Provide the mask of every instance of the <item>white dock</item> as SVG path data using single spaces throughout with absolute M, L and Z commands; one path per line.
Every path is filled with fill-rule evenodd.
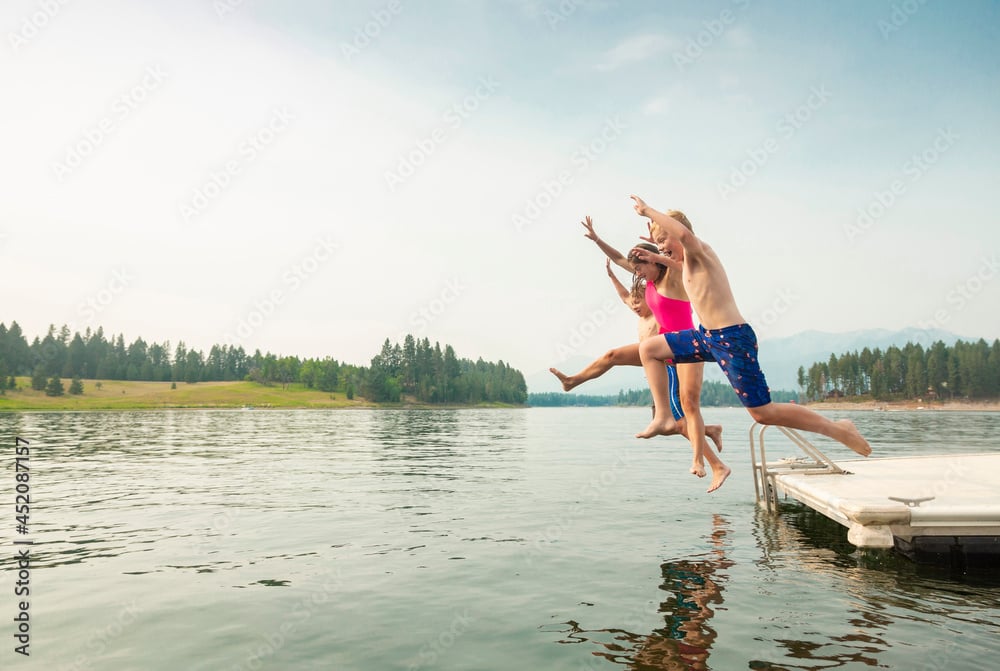
M 793 430 L 775 426 L 813 459 L 788 459 L 772 462 L 764 461 L 764 428 L 756 424 L 751 430 L 751 447 L 758 501 L 771 510 L 780 494 L 793 498 L 847 527 L 849 543 L 862 548 L 897 548 L 911 556 L 915 549 L 926 548 L 930 554 L 950 554 L 958 545 L 966 552 L 1000 553 L 1000 453 L 860 459 L 832 462 Z M 757 459 L 754 443 L 756 429 L 762 457 Z

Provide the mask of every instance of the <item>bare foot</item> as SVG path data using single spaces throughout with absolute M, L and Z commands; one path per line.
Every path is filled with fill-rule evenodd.
M 708 493 L 713 492 L 721 487 L 731 473 L 731 469 L 723 464 L 721 464 L 713 469 L 713 477 L 711 485 L 707 490 Z
M 705 425 L 705 433 L 714 443 L 718 452 L 721 453 L 723 448 L 722 443 L 722 425 Z
M 575 387 L 578 383 L 574 382 L 572 378 L 553 368 L 548 369 L 561 381 L 564 391 L 568 392 Z
M 654 417 L 653 421 L 648 425 L 646 429 L 634 435 L 638 438 L 650 438 L 659 435 L 672 435 L 676 433 L 676 424 L 672 418 L 664 420 L 658 420 Z
M 863 438 L 853 422 L 848 419 L 842 419 L 835 422 L 848 432 L 842 442 L 853 451 L 861 455 L 866 457 L 870 455 L 872 451 L 870 444 Z
M 696 475 L 697 477 L 702 478 L 706 476 L 706 472 L 703 463 L 694 462 L 691 467 L 689 471 L 692 474 Z

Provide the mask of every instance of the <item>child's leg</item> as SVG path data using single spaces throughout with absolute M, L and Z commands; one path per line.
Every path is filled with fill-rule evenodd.
M 639 353 L 653 399 L 654 407 L 654 418 L 644 431 L 636 434 L 636 437 L 647 438 L 657 435 L 665 435 L 676 432 L 676 425 L 670 411 L 669 386 L 668 374 L 665 368 L 665 361 L 672 358 L 672 353 L 665 339 L 661 336 L 655 336 L 646 339 L 639 344 Z
M 871 446 L 861 435 L 852 421 L 847 419 L 833 421 L 801 405 L 786 403 L 772 403 L 761 406 L 746 408 L 752 417 L 761 424 L 776 425 L 818 433 L 838 441 L 862 456 L 868 456 L 871 452 Z
M 666 366 L 670 383 L 669 392 L 670 390 L 671 411 L 676 424 L 676 433 L 683 435 L 686 439 L 690 440 L 679 391 L 678 372 L 677 366 L 672 363 Z M 704 431 L 706 437 L 711 438 L 720 454 L 722 449 L 722 443 L 721 439 L 722 429 L 721 425 L 705 425 Z M 702 362 L 684 364 L 702 370 L 704 365 Z M 699 379 L 696 393 L 700 396 L 700 377 Z
M 691 472 L 699 477 L 705 477 L 704 460 L 707 459 L 713 474 L 712 483 L 707 491 L 712 492 L 719 488 L 732 472 L 711 449 L 705 441 L 706 428 L 700 410 L 700 399 L 703 371 L 703 363 L 681 364 L 677 366 L 680 388 L 680 396 L 687 424 L 688 437 L 692 445 L 693 457 Z
M 567 392 L 582 383 L 601 376 L 611 368 L 615 366 L 642 366 L 639 354 L 639 343 L 634 343 L 626 346 L 610 350 L 574 375 L 567 376 L 555 368 L 548 369 L 562 382 L 563 390 Z

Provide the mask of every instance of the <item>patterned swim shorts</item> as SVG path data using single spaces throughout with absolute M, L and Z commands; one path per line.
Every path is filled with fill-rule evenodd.
M 710 361 L 718 362 L 745 407 L 757 407 L 771 403 L 769 389 L 757 358 L 758 345 L 756 335 L 748 324 L 740 324 L 717 329 L 708 330 L 700 328 L 663 334 L 678 364 Z

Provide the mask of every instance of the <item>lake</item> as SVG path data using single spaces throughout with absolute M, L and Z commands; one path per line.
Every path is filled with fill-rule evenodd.
M 707 481 L 688 475 L 690 445 L 680 436 L 643 441 L 630 437 L 649 421 L 645 407 L 415 410 L 209 410 L 2 414 L 1 518 L 0 668 L 53 670 L 466 669 L 984 669 L 1000 650 L 1000 571 L 963 575 L 911 563 L 890 553 L 857 553 L 846 541 L 845 529 L 795 504 L 770 517 L 755 507 L 747 435 L 751 420 L 741 408 L 705 409 L 706 420 L 724 425 L 725 459 L 735 472 L 720 491 L 706 495 Z M 852 417 L 875 448 L 873 456 L 1000 451 L 1000 413 L 841 412 L 830 417 Z M 30 441 L 30 518 L 27 535 L 15 532 L 15 440 L 17 436 Z M 30 553 L 29 658 L 15 652 L 19 612 L 17 550 Z M 849 450 L 817 436 L 816 444 L 834 459 L 855 458 Z M 784 456 L 775 438 L 768 455 Z

